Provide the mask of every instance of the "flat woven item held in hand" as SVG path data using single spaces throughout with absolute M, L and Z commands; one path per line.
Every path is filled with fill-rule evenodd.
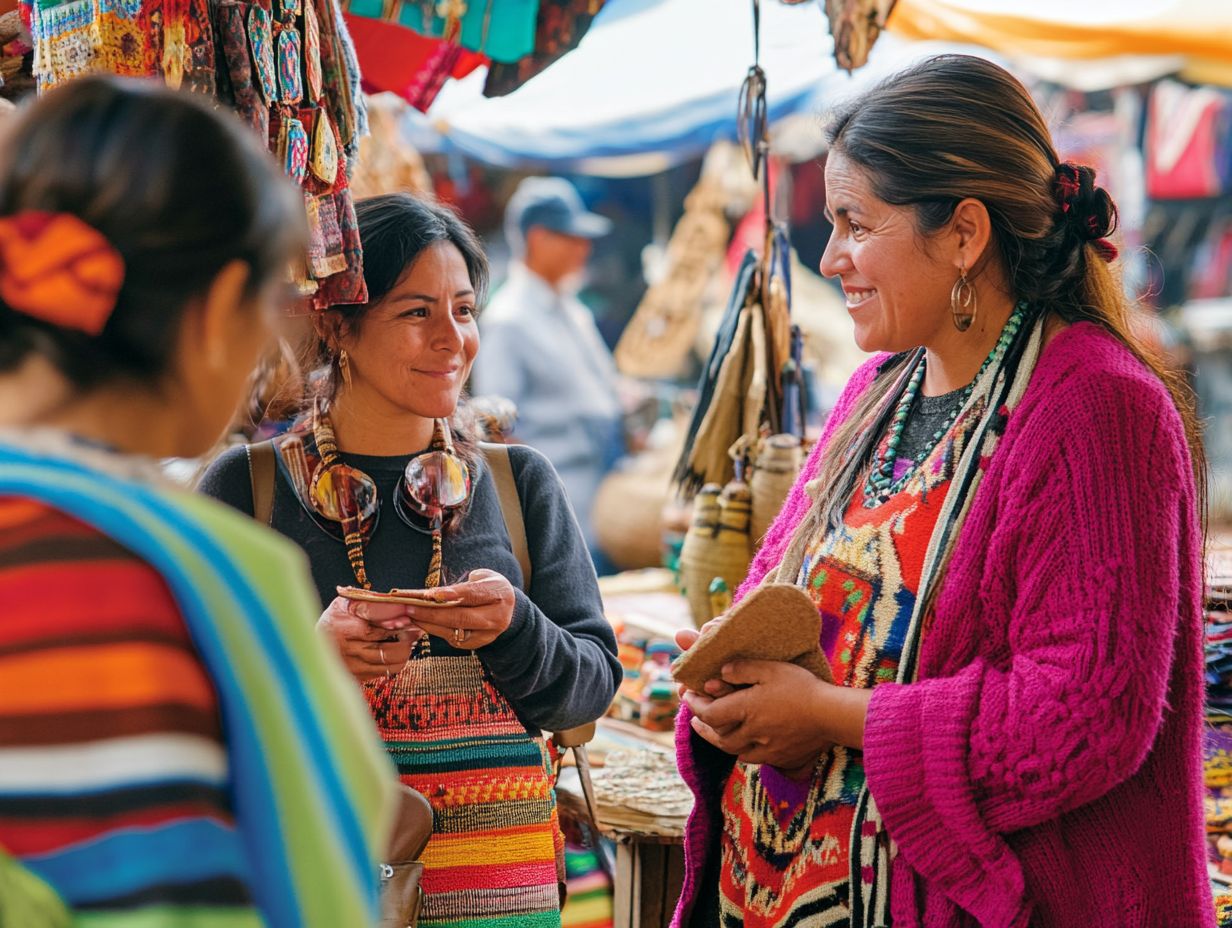
M 787 584 L 768 584 L 753 591 L 734 608 L 723 621 L 707 629 L 693 646 L 674 663 L 672 670 L 674 679 L 699 692 L 707 680 L 718 678 L 725 663 L 739 659 L 772 660 L 798 664 L 826 682 L 833 682 L 830 666 L 820 647 L 820 616 L 809 596 L 796 586 Z

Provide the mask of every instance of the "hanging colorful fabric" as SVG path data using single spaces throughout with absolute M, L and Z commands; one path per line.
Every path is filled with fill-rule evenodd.
M 466 48 L 485 54 L 495 62 L 514 62 L 534 52 L 539 0 L 460 0 L 419 0 L 402 3 L 397 22 L 429 37 L 451 39 Z
M 309 271 L 313 277 L 322 280 L 345 271 L 347 267 L 344 238 L 339 222 L 337 201 L 334 196 L 329 195 L 321 197 L 309 196 L 308 201 L 310 240 L 308 254 Z
M 321 59 L 321 39 L 320 24 L 313 4 L 309 3 L 304 10 L 304 57 L 307 95 L 311 102 L 318 102 L 324 93 L 324 84 Z
M 235 0 L 221 0 L 218 7 L 219 30 L 232 93 L 233 104 L 241 117 L 252 126 L 262 140 L 267 140 L 269 135 L 269 112 L 254 81 L 245 22 L 246 4 Z
M 541 3 L 537 17 L 534 53 L 511 63 L 492 61 L 482 92 L 485 97 L 499 97 L 510 93 L 543 71 L 579 44 L 606 0 L 557 0 L 557 2 Z
M 162 76 L 167 86 L 174 90 L 179 90 L 183 82 L 189 52 L 183 19 L 176 18 L 164 23 L 163 36 L 163 52 L 161 62 Z
M 213 98 L 217 93 L 217 79 L 218 57 L 214 42 L 214 0 L 163 0 L 164 22 L 168 24 L 174 19 L 178 20 L 184 36 L 183 66 L 184 72 L 182 83 L 183 89 Z
M 101 70 L 121 76 L 147 77 L 156 73 L 149 35 L 143 25 L 141 3 L 137 0 L 99 0 L 97 11 L 96 26 L 99 38 L 98 63 Z
M 303 100 L 302 67 L 302 46 L 299 33 L 295 29 L 283 28 L 277 39 L 278 76 L 280 91 L 280 102 L 287 105 L 296 105 Z
M 283 21 L 287 22 L 300 15 L 304 12 L 303 4 L 303 0 L 280 0 Z
M 248 23 L 248 38 L 252 53 L 253 64 L 258 80 L 255 82 L 260 89 L 267 105 L 274 105 L 278 98 L 275 70 L 273 42 L 270 15 L 259 3 L 254 3 L 249 12 Z
M 309 139 L 303 125 L 298 119 L 288 117 L 284 118 L 282 131 L 284 141 L 283 162 L 286 173 L 298 184 L 302 184 L 307 174 L 309 155 Z
M 340 164 L 337 142 L 332 124 L 325 109 L 317 110 L 317 118 L 313 133 L 313 141 L 310 168 L 314 176 L 331 188 L 335 183 Z
M 321 311 L 335 305 L 367 303 L 368 295 L 363 273 L 362 243 L 359 233 L 358 224 L 345 170 L 339 170 L 335 191 L 327 197 L 334 207 L 333 215 L 342 245 L 342 255 L 346 267 L 320 281 L 320 286 L 312 304 L 315 310 Z M 321 208 L 323 226 L 331 236 L 333 231 L 328 226 L 324 197 Z
M 67 80 L 89 72 L 93 66 L 98 49 L 97 36 L 93 27 L 93 10 L 91 0 L 70 0 L 70 2 L 45 7 L 36 4 L 32 9 L 32 36 L 35 42 L 34 71 L 41 92 Z

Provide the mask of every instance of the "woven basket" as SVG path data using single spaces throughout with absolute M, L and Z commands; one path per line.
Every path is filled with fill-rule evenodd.
M 709 485 L 699 494 L 694 521 L 686 537 L 681 556 L 681 579 L 694 621 L 699 627 L 713 617 L 709 590 L 714 578 L 722 578 L 733 592 L 746 576 L 751 558 L 749 531 L 751 512 L 751 496 L 748 484 L 732 480 L 716 499 L 717 486 Z
M 750 536 L 754 546 L 758 545 L 776 518 L 799 474 L 803 459 L 802 448 L 798 436 L 787 434 L 781 434 L 770 437 L 761 443 L 750 483 L 752 494 L 752 515 Z
M 695 622 L 699 626 L 710 619 L 708 588 L 715 576 L 716 536 L 718 531 L 720 486 L 707 483 L 695 496 L 692 521 L 683 541 L 679 560 L 680 578 L 682 590 L 689 602 L 691 613 Z
M 613 472 L 603 480 L 596 496 L 592 516 L 597 545 L 620 571 L 660 566 L 663 560 L 664 510 L 668 502 L 669 492 L 667 475 L 652 481 L 642 472 Z

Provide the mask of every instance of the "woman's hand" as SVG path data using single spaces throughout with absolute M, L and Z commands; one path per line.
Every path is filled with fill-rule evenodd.
M 686 651 L 694 645 L 700 636 L 726 619 L 725 614 L 713 619 L 704 624 L 700 630 L 694 629 L 683 629 L 676 632 L 674 637 L 677 646 Z M 713 679 L 705 683 L 703 688 L 706 696 L 718 697 L 733 692 L 736 688 L 719 679 Z M 686 692 L 691 692 L 682 684 L 679 688 L 679 694 L 683 698 Z
M 457 605 L 437 607 L 407 606 L 407 611 L 416 626 L 431 635 L 442 639 L 459 649 L 474 650 L 490 644 L 508 629 L 511 623 L 516 602 L 514 587 L 506 577 L 492 570 L 482 569 L 470 572 L 466 582 L 434 589 L 433 594 L 443 600 L 458 601 Z
M 693 713 L 692 726 L 699 736 L 743 762 L 773 765 L 797 777 L 811 770 L 819 756 L 836 742 L 855 748 L 862 747 L 864 722 L 871 690 L 859 690 L 825 683 L 797 665 L 773 661 L 736 661 L 723 668 L 722 682 L 739 688 L 718 698 L 689 691 L 683 696 Z
M 397 674 L 408 660 L 413 643 L 423 633 L 413 623 L 407 612 L 407 607 L 397 603 L 378 603 L 354 601 L 339 596 L 332 601 L 317 623 L 318 630 L 331 636 L 347 668 L 358 681 L 365 682 Z

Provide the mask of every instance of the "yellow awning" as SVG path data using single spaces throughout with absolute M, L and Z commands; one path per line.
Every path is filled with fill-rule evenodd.
M 1032 0 L 1029 12 L 1023 0 L 899 0 L 889 18 L 888 29 L 906 38 L 943 40 L 981 45 L 1010 57 L 1019 56 L 1071 60 L 1105 59 L 1123 55 L 1180 58 L 1182 76 L 1195 82 L 1232 86 L 1232 0 Z

